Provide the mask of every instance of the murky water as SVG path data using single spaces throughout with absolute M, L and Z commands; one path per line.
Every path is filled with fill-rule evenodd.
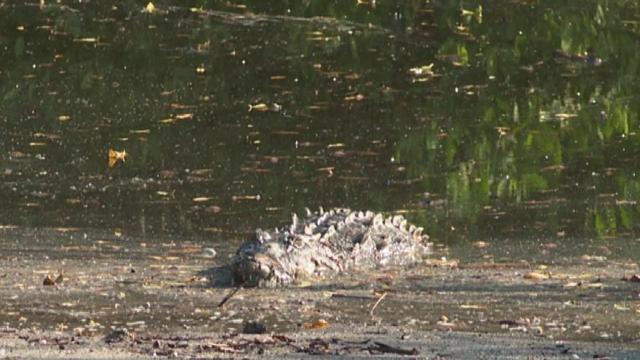
M 282 1 L 224 1 L 158 2 L 146 8 L 139 2 L 48 2 L 38 3 L 0 3 L 0 224 L 22 227 L 95 228 L 150 240 L 177 236 L 232 248 L 254 228 L 273 226 L 306 207 L 333 206 L 404 212 L 442 243 L 488 241 L 509 245 L 530 239 L 568 244 L 587 242 L 614 236 L 635 244 L 640 188 L 638 161 L 638 6 L 632 2 L 512 2 L 498 5 L 472 1 L 431 4 L 423 1 L 318 1 L 293 4 Z M 108 151 L 126 151 L 126 157 L 109 166 Z M 637 256 L 637 246 L 630 245 L 621 256 Z

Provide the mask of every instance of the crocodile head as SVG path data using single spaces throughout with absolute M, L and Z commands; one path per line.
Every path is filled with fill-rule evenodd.
M 238 251 L 233 262 L 233 272 L 236 283 L 246 286 L 250 286 L 271 287 L 293 283 L 296 275 L 290 271 L 291 266 L 288 262 L 288 254 L 282 242 L 277 239 L 271 239 L 268 233 L 258 230 L 254 240 L 243 245 Z

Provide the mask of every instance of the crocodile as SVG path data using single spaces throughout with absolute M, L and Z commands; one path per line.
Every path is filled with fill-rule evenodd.
M 237 284 L 244 286 L 272 287 L 295 284 L 301 281 L 328 274 L 344 272 L 352 268 L 365 269 L 388 265 L 403 266 L 420 262 L 424 256 L 432 252 L 432 244 L 428 242 L 429 237 L 422 234 L 423 228 L 407 224 L 407 220 L 401 215 L 387 216 L 369 211 L 353 211 L 347 208 L 336 208 L 326 211 L 321 208 L 315 212 L 307 211 L 307 217 L 301 218 L 293 214 L 291 224 L 268 231 L 257 229 L 254 237 L 241 245 L 232 260 L 231 267 L 234 280 Z

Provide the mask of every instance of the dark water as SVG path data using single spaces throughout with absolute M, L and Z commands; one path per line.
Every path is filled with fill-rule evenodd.
M 191 237 L 215 243 L 237 242 L 256 227 L 274 226 L 305 207 L 337 206 L 405 213 L 441 242 L 489 240 L 505 243 L 526 238 L 563 243 L 598 241 L 612 237 L 629 242 L 630 254 L 637 252 L 640 186 L 639 173 L 640 5 L 626 1 L 514 1 L 497 5 L 490 2 L 358 1 L 157 1 L 149 12 L 143 2 L 64 1 L 39 3 L 0 2 L 0 224 L 22 227 L 63 227 L 105 229 L 148 237 Z M 108 167 L 108 150 L 127 151 L 126 161 Z

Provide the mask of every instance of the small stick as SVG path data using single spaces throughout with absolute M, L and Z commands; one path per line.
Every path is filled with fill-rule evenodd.
M 374 311 L 384 298 L 386 297 L 387 293 L 388 292 L 384 292 L 378 299 L 371 309 L 370 312 L 370 316 L 373 316 Z
M 406 349 L 392 346 L 376 341 L 374 341 L 375 347 L 371 345 L 370 349 L 385 353 L 392 353 L 402 355 L 418 355 L 419 351 L 415 348 L 410 349 Z
M 231 299 L 240 289 L 240 287 L 236 287 L 227 295 L 222 299 L 218 305 L 219 308 L 223 307 L 227 301 Z

